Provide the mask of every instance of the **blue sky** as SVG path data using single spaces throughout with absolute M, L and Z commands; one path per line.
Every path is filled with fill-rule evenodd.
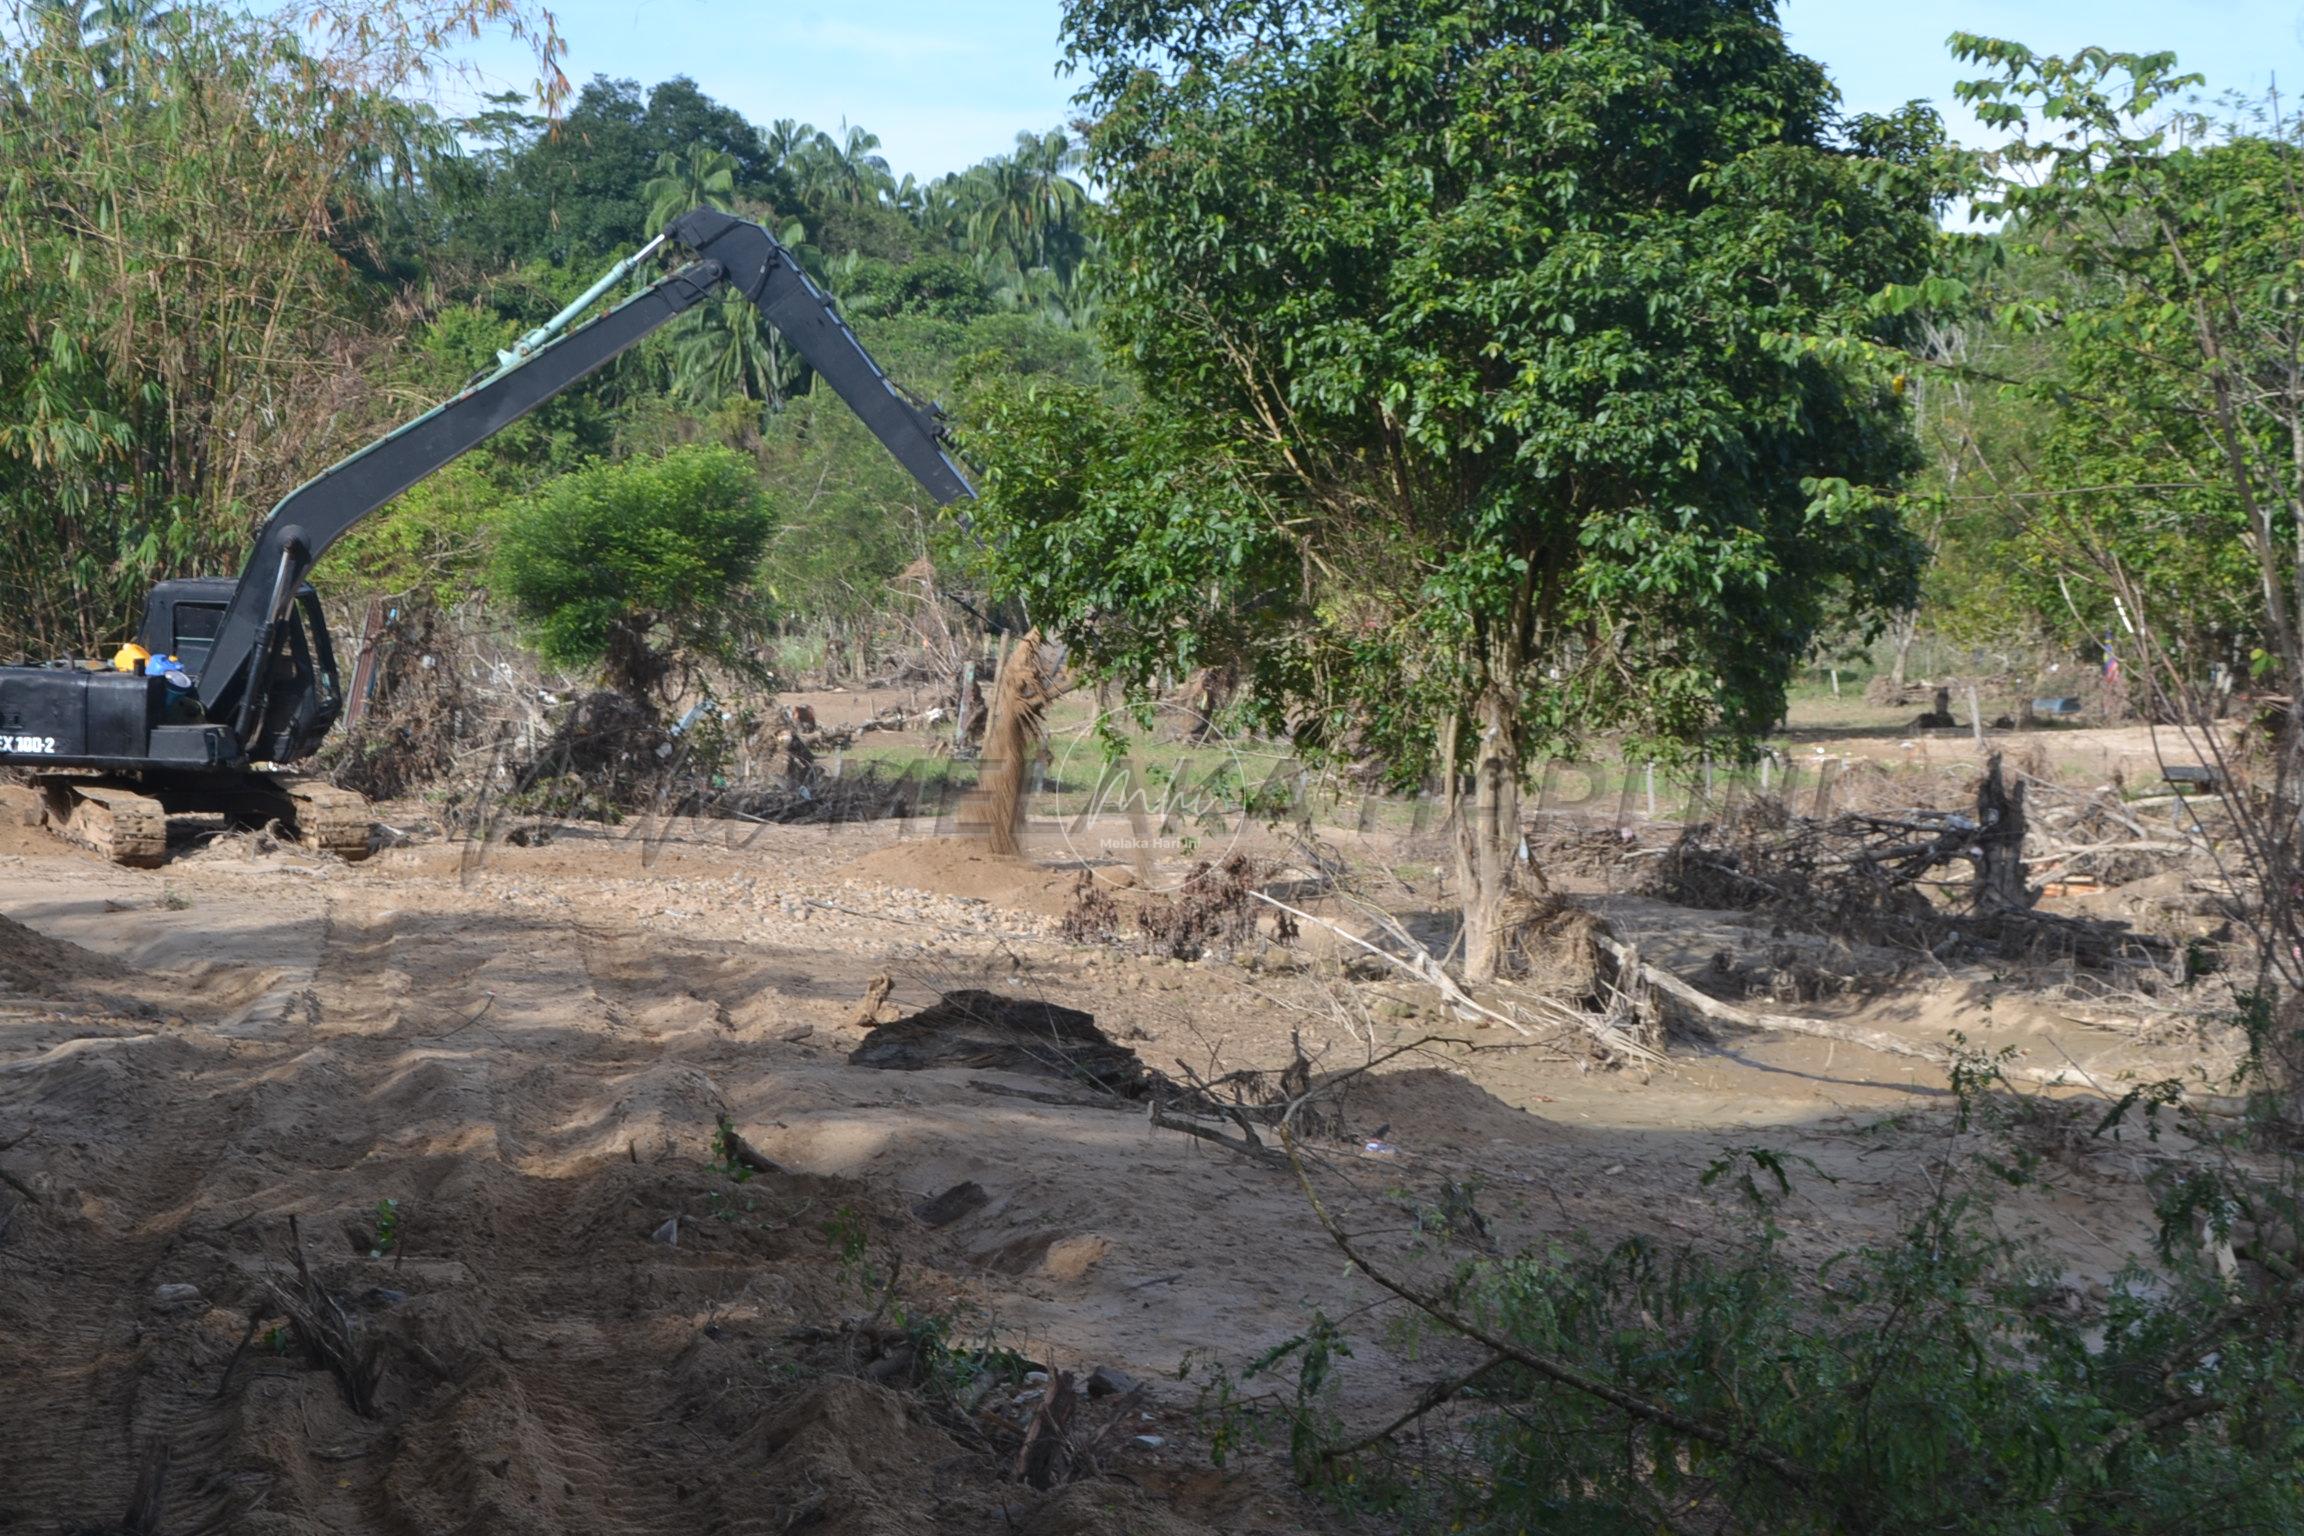
M 833 128 L 844 118 L 880 134 L 893 169 L 927 176 L 958 169 L 1010 146 L 1017 130 L 1052 127 L 1068 119 L 1072 83 L 1057 75 L 1059 0 L 892 0 L 872 6 L 800 0 L 549 0 L 570 43 L 567 72 L 579 84 L 598 72 L 650 83 L 683 73 L 758 123 L 789 116 Z M 1949 99 L 1961 71 L 1943 45 L 1955 29 L 2013 38 L 2041 51 L 2067 52 L 2092 43 L 2120 49 L 2175 49 L 2186 67 L 2209 75 L 2211 94 L 2231 89 L 2261 92 L 2276 76 L 2285 94 L 2304 87 L 2304 0 L 1963 0 L 1893 4 L 1878 0 L 1784 0 L 1782 16 L 1795 46 L 1823 62 L 1855 110 L 1885 110 L 1917 97 L 1938 101 L 1961 138 L 1984 141 Z M 522 87 L 533 78 L 514 51 L 492 45 L 479 57 L 489 85 Z M 442 93 L 448 105 L 472 98 L 469 86 Z

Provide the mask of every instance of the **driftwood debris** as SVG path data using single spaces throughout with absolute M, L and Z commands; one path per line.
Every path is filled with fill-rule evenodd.
M 1950 1053 L 1919 1046 L 1890 1033 L 1837 1021 L 1743 1009 L 1706 994 L 1672 972 L 1642 961 L 1634 948 L 1611 938 L 1597 940 L 1618 962 L 1621 974 L 1636 975 L 1641 983 L 1663 993 L 1690 1012 L 1710 1022 L 1752 1030 L 1797 1034 L 1927 1063 L 1948 1072 L 1956 1065 Z M 2024 1067 L 2000 1063 L 1993 1069 L 2008 1079 L 2046 1086 L 2080 1086 L 2092 1081 L 2087 1071 L 2076 1064 L 2054 1069 Z
M 2208 855 L 2207 840 L 2147 831 L 2108 790 L 2077 797 L 2005 770 L 1996 754 L 1977 784 L 1972 810 L 1850 811 L 1826 820 L 1797 817 L 1776 801 L 1753 801 L 1711 823 L 1692 826 L 1657 856 L 1643 892 L 1684 906 L 1728 910 L 1769 909 L 1814 932 L 1946 958 L 1959 950 L 2013 959 L 2051 955 L 2099 968 L 2164 963 L 2173 950 L 2168 942 L 2107 919 L 2080 919 L 2037 910 L 2043 878 L 2069 875 L 2074 864 L 2103 871 L 2125 860 Z M 1930 899 L 1929 889 L 1952 894 L 1952 900 Z
M 736 1129 L 726 1114 L 717 1116 L 715 1149 L 726 1164 L 760 1174 L 783 1174 L 788 1171 L 752 1147 Z
M 1635 947 L 1602 935 L 1595 940 L 1619 965 L 1619 986 L 1639 985 L 1653 988 L 1704 1020 L 1743 1028 L 1803 1034 L 1941 1065 L 1950 1061 L 1946 1054 L 1921 1048 L 1888 1033 L 1830 1021 L 1742 1009 L 1712 997 L 1666 969 L 1642 961 Z
M 1015 1463 L 1015 1476 L 1043 1492 L 1071 1479 L 1075 1458 L 1071 1434 L 1072 1424 L 1080 1399 L 1070 1372 L 1052 1371 L 1039 1403 L 1028 1426 Z
M 1514 1011 L 1508 1014 L 1478 1001 L 1388 913 L 1366 902 L 1360 907 L 1408 957 L 1402 957 L 1338 926 L 1280 901 L 1262 891 L 1247 893 L 1301 923 L 1311 923 L 1356 947 L 1367 958 L 1431 986 L 1458 1018 L 1500 1023 L 1526 1037 L 1534 1034 L 1525 1021 L 1529 1016 L 1584 1033 L 1605 1053 L 1652 1069 L 1664 1064 L 1662 1052 L 1622 1026 L 1619 1020 L 1608 1014 L 1586 1012 L 1555 997 L 1524 991 L 1515 992 L 1509 1002 Z
M 349 1406 L 364 1419 L 375 1415 L 375 1393 L 381 1377 L 379 1340 L 358 1341 L 351 1317 L 312 1274 L 296 1214 L 288 1218 L 297 1285 L 292 1289 L 268 1278 L 265 1282 L 277 1312 L 287 1317 L 294 1335 L 312 1361 L 326 1367 L 336 1376 Z
M 2026 832 L 2025 785 L 2021 778 L 2011 786 L 2004 779 L 2001 755 L 1991 755 L 1985 776 L 1977 787 L 1976 829 L 1969 855 L 1975 863 L 1970 902 L 1976 911 L 1985 913 L 2028 912 L 2039 899 L 2038 889 L 2027 887 L 2024 853 Z
M 892 990 L 892 979 L 887 974 L 872 976 L 864 995 L 848 1022 L 851 1028 L 871 1028 L 879 1023 L 879 1015 Z

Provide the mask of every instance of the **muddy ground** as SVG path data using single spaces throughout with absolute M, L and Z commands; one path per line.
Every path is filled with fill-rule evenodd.
M 1778 1218 L 1795 1249 L 1820 1255 L 1888 1232 L 1931 1192 L 1957 1142 L 1944 1076 L 1925 1063 L 1778 1033 L 1676 1043 L 1663 1071 L 1600 1070 L 1577 1049 L 1451 1018 L 1410 985 L 1347 980 L 1321 934 L 1241 963 L 1183 963 L 1060 938 L 1074 871 L 996 861 L 921 824 L 792 827 L 566 831 L 537 847 L 418 842 L 353 866 L 240 837 L 208 840 L 155 871 L 112 869 L 21 824 L 18 790 L 0 798 L 0 1531 L 295 1532 L 1289 1532 L 1345 1528 L 1292 1488 L 1274 1451 L 1213 1470 L 1196 1392 L 1211 1364 L 1237 1368 L 1323 1311 L 1357 1330 L 1342 1382 L 1347 1416 L 1374 1422 L 1447 1367 L 1388 1341 L 1379 1294 L 1329 1246 L 1290 1176 L 1012 1071 L 881 1072 L 850 1065 L 859 999 L 888 976 L 887 1019 L 968 987 L 1074 1006 L 1162 1071 L 1278 1068 L 1296 1037 L 1327 1072 L 1433 1035 L 1357 1085 L 1319 1150 L 1330 1186 L 1364 1216 L 1372 1254 L 1448 1258 L 1428 1219 L 1452 1184 L 1470 1186 L 1499 1248 L 1584 1235 L 1722 1243 L 1741 1226 L 1732 1195 L 1699 1179 L 1725 1148 L 1766 1144 L 1814 1167 Z M 2201 1041 L 2188 1027 L 2139 1028 L 2079 1003 L 2069 978 L 1986 964 L 1940 964 L 1840 947 L 1831 963 L 1880 983 L 1807 1009 L 1939 1046 L 1951 1028 L 2045 1066 L 2074 1061 L 2102 1086 L 2183 1067 Z M 864 1381 L 842 1326 L 884 1311 L 891 1270 L 906 1313 L 942 1317 L 1054 1370 L 1116 1369 L 1145 1385 L 1099 1446 L 1096 1479 L 1043 1493 L 1012 1477 L 1012 1394 L 958 1413 L 915 1386 Z M 2137 1181 L 2166 1149 L 2129 1142 L 2068 1148 L 2053 1178 L 2002 1211 L 2086 1284 L 2116 1271 L 2148 1238 Z M 1595 870 L 1570 881 L 1650 958 L 1688 974 L 1787 943 L 1766 917 L 1673 908 Z M 320 1285 L 380 1352 L 368 1413 L 280 1327 L 274 1287 L 294 1287 L 292 1216 Z M 784 1171 L 736 1183 L 714 1163 L 719 1115 Z M 912 1214 L 920 1200 L 973 1180 L 987 1202 L 943 1227 Z M 1439 922 L 1434 890 L 1393 893 L 1411 925 Z M 1400 849 L 1345 850 L 1396 870 Z

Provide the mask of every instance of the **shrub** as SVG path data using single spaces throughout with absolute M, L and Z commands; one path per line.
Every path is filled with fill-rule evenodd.
M 1404 1517 L 1408 1530 L 1603 1536 L 1666 1531 L 1807 1536 L 1846 1531 L 1981 1536 L 2106 1536 L 2190 1529 L 2278 1532 L 2304 1530 L 2304 1254 L 2296 1165 L 2233 1146 L 2167 1168 L 2152 1181 L 2161 1231 L 2154 1260 L 2082 1292 L 1997 1231 L 1985 1190 L 2035 1179 L 2024 1130 L 2040 1117 L 2101 1116 L 2100 1135 L 2141 1117 L 2155 1136 L 2180 1084 L 2141 1087 L 2113 1111 L 2004 1094 L 1988 1060 L 1957 1081 L 1963 1124 L 1980 1124 L 2010 1156 L 1979 1155 L 1965 1194 L 1956 1179 L 1894 1239 L 1804 1264 L 1785 1248 L 1768 1210 L 1791 1186 L 1790 1159 L 1755 1147 L 1722 1159 L 1705 1180 L 1730 1179 L 1758 1212 L 1751 1241 L 1727 1255 L 1634 1242 L 1475 1259 L 1431 1291 L 1367 1272 L 1414 1303 L 1430 1331 L 1484 1347 L 1489 1363 L 1419 1401 L 1420 1411 L 1454 1404 L 1412 1441 L 1391 1429 L 1346 1445 L 1326 1360 L 1345 1348 L 1318 1327 L 1257 1363 L 1256 1374 L 1289 1357 L 1303 1363 L 1288 1415 L 1299 1470 L 1343 1502 Z M 2199 1146 L 2215 1134 L 2194 1121 L 2185 1136 Z
M 559 477 L 509 510 L 494 561 L 491 586 L 512 603 L 545 657 L 562 665 L 598 665 L 617 689 L 643 699 L 661 683 L 679 656 L 731 660 L 757 604 L 745 586 L 764 549 L 773 523 L 755 465 L 742 454 L 717 446 L 689 446 L 655 457 L 595 465 Z

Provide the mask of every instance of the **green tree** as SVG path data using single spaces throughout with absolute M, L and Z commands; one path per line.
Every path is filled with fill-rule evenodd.
M 2067 59 L 1964 33 L 1953 40 L 1958 56 L 1998 73 L 1960 88 L 1986 122 L 2018 134 L 2001 155 L 2026 176 L 1995 187 L 1982 208 L 2008 216 L 2009 265 L 2019 279 L 1981 288 L 2015 345 L 2029 345 L 2043 362 L 2012 393 L 2043 422 L 2035 450 L 2002 470 L 2058 609 L 2125 649 L 2130 631 L 2148 623 L 2165 660 L 2196 685 L 2220 664 L 2293 688 L 2304 683 L 2304 570 L 2294 542 L 2304 509 L 2304 390 L 2293 361 L 2304 347 L 2304 152 L 2277 119 L 2215 123 L 2176 105 L 2199 78 L 2177 73 L 2175 57 L 2086 50 Z
M 878 154 L 880 139 L 860 126 L 843 124 L 840 136 L 821 131 L 798 154 L 803 192 L 822 202 L 855 205 L 875 204 L 896 188 L 886 159 Z
M 985 508 L 1005 578 L 1097 664 L 1141 683 L 1161 667 L 1236 660 L 1263 712 L 1313 754 L 1374 757 L 1400 780 L 1437 770 L 1457 807 L 1468 973 L 1494 972 L 1519 840 L 1519 792 L 1532 763 L 1595 728 L 1622 727 L 1656 744 L 1748 736 L 1777 718 L 1791 669 L 1826 620 L 1908 601 L 1916 550 L 1882 494 L 1916 462 L 1901 403 L 1868 345 L 1867 296 L 1926 271 L 1936 239 L 1927 162 L 1939 137 L 1928 115 L 1841 121 L 1823 71 L 1789 49 L 1766 0 L 1264 0 L 1072 0 L 1069 55 L 1087 74 L 1090 166 L 1109 189 L 1101 325 L 1139 372 L 1151 419 L 1124 423 L 1078 392 L 1046 391 L 996 407 L 977 448 L 992 465 Z
M 2295 807 L 2304 801 L 2304 739 L 2293 701 L 2304 697 L 2304 327 L 2304 153 L 2296 125 L 2268 109 L 2211 122 L 2183 105 L 2199 78 L 2177 72 L 2174 56 L 2087 49 L 2068 57 L 2041 55 L 2014 43 L 1960 33 L 1954 52 L 1992 72 L 1960 89 L 1984 123 L 2012 134 L 1999 159 L 2007 173 L 1978 207 L 2006 218 L 2021 258 L 2054 266 L 2046 292 L 2016 294 L 2000 310 L 2010 330 L 2041 340 L 2050 363 L 2021 398 L 2045 420 L 2035 471 L 2010 487 L 2064 602 L 2125 655 L 2127 679 L 2186 744 L 2247 789 L 2225 795 L 2236 858 L 2259 897 L 2236 912 L 2257 938 L 2257 997 L 2273 1010 L 2264 1045 L 2286 1073 L 2284 1114 L 2304 1119 L 2304 851 Z M 2259 735 L 2224 722 L 2218 668 L 2263 682 L 2287 700 Z
M 561 476 L 507 511 L 499 538 L 491 582 L 526 622 L 541 654 L 563 665 L 600 667 L 613 687 L 645 700 L 681 659 L 733 659 L 752 608 L 746 584 L 767 543 L 773 521 L 753 461 L 727 448 L 699 445 L 656 456 L 597 465 Z

